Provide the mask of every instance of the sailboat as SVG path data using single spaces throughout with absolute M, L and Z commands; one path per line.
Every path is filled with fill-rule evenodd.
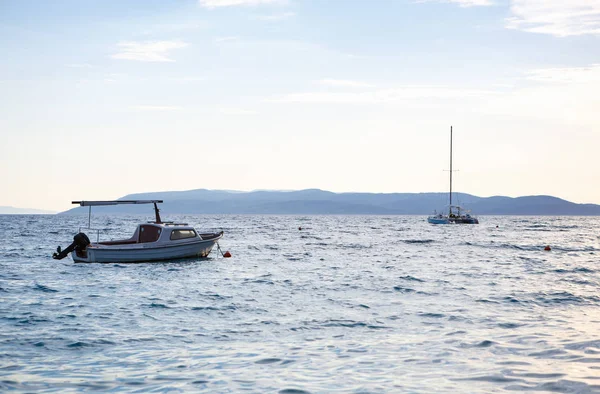
M 450 179 L 449 202 L 449 209 L 448 214 L 434 213 L 434 215 L 428 217 L 428 222 L 432 224 L 480 224 L 477 218 L 470 215 L 468 211 L 457 205 L 453 205 L 452 198 L 452 176 L 453 172 L 452 165 L 452 127 L 451 125 L 450 134 Z

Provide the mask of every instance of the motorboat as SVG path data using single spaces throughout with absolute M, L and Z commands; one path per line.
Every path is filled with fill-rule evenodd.
M 88 228 L 91 221 L 91 207 L 127 204 L 154 204 L 155 220 L 150 222 L 139 224 L 131 237 L 127 239 L 118 240 L 100 241 L 98 236 L 96 242 L 91 242 L 86 234 L 80 230 L 74 237 L 73 243 L 63 250 L 59 246 L 53 255 L 53 259 L 62 259 L 70 253 L 75 263 L 147 262 L 168 260 L 195 257 L 203 258 L 208 256 L 214 246 L 223 236 L 223 231 L 216 233 L 200 233 L 186 223 L 162 222 L 157 204 L 162 203 L 162 200 L 115 200 L 113 201 L 75 201 L 71 203 L 89 207 Z
M 479 224 L 479 220 L 470 214 L 469 211 L 457 205 L 453 205 L 452 200 L 452 176 L 453 172 L 452 165 L 452 125 L 450 131 L 450 180 L 449 199 L 448 214 L 435 213 L 427 218 L 428 222 L 432 224 Z

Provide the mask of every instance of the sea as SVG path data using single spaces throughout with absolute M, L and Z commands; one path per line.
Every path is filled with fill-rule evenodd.
M 0 215 L 0 392 L 45 393 L 101 392 L 218 393 L 487 393 L 510 392 L 600 393 L 600 217 L 527 217 L 481 216 L 479 225 L 429 225 L 424 216 L 386 216 L 170 215 L 168 219 L 191 224 L 199 231 L 224 231 L 224 237 L 208 258 L 152 263 L 75 264 L 70 257 L 60 261 L 50 258 L 57 246 L 67 247 L 80 227 L 87 227 L 88 216 L 42 215 Z M 130 237 L 138 223 L 153 219 L 149 216 L 92 216 L 90 240 Z M 221 256 L 229 250 L 231 258 Z

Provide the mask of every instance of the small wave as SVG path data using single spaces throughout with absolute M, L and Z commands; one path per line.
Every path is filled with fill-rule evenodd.
M 255 360 L 255 364 L 271 364 L 281 362 L 282 360 L 278 358 L 266 358 L 256 361 Z
M 66 346 L 69 348 L 79 348 L 88 347 L 92 346 L 92 344 L 85 342 L 81 341 L 77 341 Z
M 564 292 L 542 293 L 538 293 L 535 295 L 535 299 L 538 303 L 547 304 L 579 304 L 596 303 L 600 303 L 600 298 L 596 296 L 591 296 L 587 297 L 581 296 L 577 296 L 569 292 L 563 291 Z
M 452 379 L 458 381 L 478 381 L 498 383 L 515 382 L 521 382 L 525 380 L 517 378 L 506 377 L 502 375 L 485 375 L 481 376 L 466 378 L 458 378 Z
M 358 327 L 366 327 L 367 323 L 350 320 L 330 320 L 325 323 L 321 324 L 321 326 L 326 327 L 347 327 L 351 328 Z
M 420 313 L 419 315 L 423 317 L 440 318 L 441 318 L 445 317 L 445 315 L 440 313 Z
M 402 276 L 398 278 L 406 280 L 408 281 L 412 281 L 421 282 L 421 283 L 425 282 L 424 280 L 408 275 L 404 276 Z
M 368 249 L 372 248 L 372 245 L 367 245 L 352 243 L 354 244 L 349 244 L 341 245 L 342 248 L 347 249 Z
M 217 311 L 221 309 L 216 307 L 206 306 L 208 307 L 192 307 L 191 310 L 194 311 Z
M 565 348 L 572 350 L 587 350 L 588 348 L 599 349 L 600 349 L 600 340 L 591 340 L 593 341 L 588 341 L 572 343 L 567 345 L 565 345 Z
M 192 307 L 191 310 L 194 311 L 222 311 L 231 310 L 235 310 L 238 308 L 234 305 L 229 305 L 221 307 L 209 306 L 200 306 Z
M 495 342 L 494 342 L 490 340 L 483 340 L 483 341 L 475 343 L 463 343 L 462 342 L 461 347 L 466 348 L 486 348 L 495 345 Z
M 154 337 L 138 337 L 136 338 L 131 338 L 123 340 L 123 342 L 127 343 L 144 342 L 150 342 L 155 341 L 158 339 Z
M 403 293 L 408 293 L 415 292 L 415 290 L 410 288 L 406 288 L 399 286 L 395 286 L 392 288 L 396 291 Z
M 421 239 L 423 240 L 415 239 L 409 239 L 405 240 L 402 240 L 402 242 L 410 244 L 425 244 L 434 243 L 435 241 L 436 240 L 428 239 Z
M 523 324 L 513 323 L 508 322 L 506 323 L 499 323 L 498 326 L 499 327 L 506 329 L 512 329 L 517 328 L 523 326 Z
M 351 320 L 340 320 L 333 319 L 326 321 L 319 326 L 326 327 L 334 327 L 357 328 L 363 328 L 361 327 L 372 329 L 383 329 L 388 327 L 381 325 L 368 324 L 364 322 Z
M 249 279 L 245 279 L 243 282 L 244 284 L 249 283 L 266 284 L 270 285 L 274 285 L 274 282 L 270 280 L 262 279 L 255 279 L 253 280 Z
M 146 307 L 164 309 L 170 309 L 170 307 L 164 304 L 160 303 L 154 303 L 154 302 L 150 304 L 142 304 L 142 306 Z
M 205 294 L 204 296 L 212 299 L 225 300 L 223 299 L 232 298 L 229 296 L 223 296 L 219 294 L 213 293 L 215 294 Z
M 563 350 L 559 349 L 551 349 L 547 350 L 538 352 L 534 352 L 527 355 L 530 357 L 543 358 L 557 358 L 554 356 L 561 356 L 567 354 L 567 352 Z
M 555 382 L 547 382 L 536 385 L 512 385 L 505 387 L 506 390 L 513 391 L 525 391 L 546 392 L 569 393 L 589 393 L 598 392 L 600 389 L 600 385 L 591 385 L 581 382 L 565 380 L 560 380 Z
M 31 317 L 28 317 L 18 321 L 18 324 L 21 325 L 33 325 L 37 323 L 42 323 L 51 321 L 47 319 L 30 316 Z
M 47 286 L 35 283 L 34 290 L 40 291 L 48 293 L 57 293 L 58 291 Z
M 499 304 L 499 302 L 486 299 L 477 299 L 476 302 L 485 303 Z
M 577 267 L 579 268 L 569 269 L 556 269 L 551 272 L 560 273 L 592 273 L 596 272 L 595 270 L 584 267 Z
M 524 302 L 512 296 L 508 296 L 503 298 L 503 301 L 511 303 L 520 303 Z
M 310 243 L 306 243 L 307 246 L 318 246 L 325 247 L 330 245 L 327 243 L 322 242 L 312 243 L 308 242 Z

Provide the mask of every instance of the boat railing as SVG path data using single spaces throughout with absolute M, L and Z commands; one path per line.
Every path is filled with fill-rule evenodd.
M 162 221 L 160 224 L 167 226 L 186 226 L 189 224 L 187 223 L 179 223 L 172 221 Z M 157 223 L 153 221 L 148 221 L 147 223 L 153 224 Z
M 89 227 L 79 227 L 79 228 L 78 232 L 81 233 L 82 232 L 90 234 L 96 233 L 96 242 L 99 242 L 99 237 L 100 229 L 96 229 Z

